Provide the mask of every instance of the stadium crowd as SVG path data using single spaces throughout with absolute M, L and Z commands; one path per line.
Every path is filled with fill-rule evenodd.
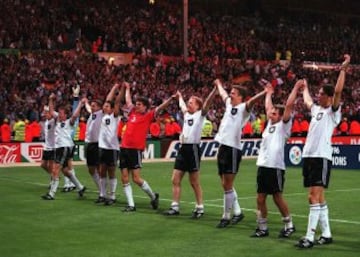
M 248 15 L 230 16 L 206 13 L 202 10 L 191 10 L 189 18 L 189 62 L 174 57 L 181 57 L 181 8 L 175 8 L 175 0 L 159 5 L 143 5 L 144 1 L 134 1 L 130 4 L 123 1 L 55 1 L 34 0 L 25 4 L 17 0 L 13 1 L 5 0 L 0 18 L 0 92 L 0 124 L 10 124 L 10 129 L 19 119 L 30 123 L 42 120 L 41 113 L 50 93 L 55 92 L 59 104 L 70 102 L 72 95 L 72 87 L 80 84 L 82 97 L 103 99 L 108 91 L 116 81 L 130 81 L 133 96 L 147 95 L 155 106 L 179 90 L 187 98 L 193 94 L 203 97 L 210 93 L 213 81 L 219 77 L 227 90 L 232 83 L 245 83 L 251 96 L 262 89 L 262 80 L 269 80 L 275 88 L 274 102 L 283 103 L 297 78 L 307 78 L 313 97 L 320 86 L 326 83 L 336 84 L 337 69 L 306 69 L 302 67 L 303 60 L 333 63 L 341 63 L 343 54 L 349 52 L 352 57 L 352 63 L 358 64 L 360 60 L 359 53 L 360 45 L 358 24 L 351 19 L 342 19 L 340 24 L 333 22 L 334 17 L 314 16 L 309 13 L 294 17 L 292 12 L 276 15 L 270 11 L 266 14 L 257 14 L 255 18 Z M 359 126 L 360 118 L 360 83 L 358 66 L 354 65 L 348 74 L 342 100 L 343 122 L 339 125 L 337 134 L 345 135 L 352 134 L 351 125 Z M 130 52 L 135 54 L 131 64 L 117 66 L 98 56 L 96 52 Z M 221 98 L 216 96 L 211 106 L 207 118 L 212 124 L 212 135 L 216 132 L 224 111 Z M 259 121 L 264 120 L 264 107 L 261 102 L 254 106 L 251 122 L 250 136 L 258 135 Z M 177 104 L 171 104 L 167 110 L 167 115 L 182 125 L 182 119 Z M 310 113 L 304 110 L 299 96 L 295 116 L 297 120 L 309 120 Z M 172 56 L 169 61 L 164 60 L 163 56 Z M 295 135 L 304 131 L 293 130 Z

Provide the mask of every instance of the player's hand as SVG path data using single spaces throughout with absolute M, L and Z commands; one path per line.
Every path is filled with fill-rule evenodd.
M 341 70 L 346 70 L 348 67 L 350 63 L 350 60 L 351 58 L 349 54 L 345 54 L 344 56 L 344 60 L 341 66 Z
M 56 97 L 57 96 L 53 93 L 51 93 L 49 97 L 49 99 L 55 99 Z
M 123 86 L 127 89 L 130 88 L 130 84 L 127 82 L 123 82 Z
M 220 80 L 219 79 L 215 79 L 217 80 L 214 80 L 214 84 L 216 87 L 221 86 L 222 86 L 222 84 Z

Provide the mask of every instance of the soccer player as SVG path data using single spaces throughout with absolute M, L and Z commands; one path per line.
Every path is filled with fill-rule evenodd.
M 345 60 L 342 64 L 335 88 L 330 85 L 323 85 L 318 92 L 318 104 L 314 103 L 310 95 L 306 82 L 303 93 L 304 102 L 306 106 L 311 112 L 312 118 L 303 151 L 303 181 L 304 187 L 307 187 L 309 191 L 308 198 L 310 206 L 306 236 L 300 240 L 295 246 L 301 248 L 312 248 L 315 243 L 320 245 L 329 244 L 333 242 L 329 221 L 329 212 L 325 197 L 325 189 L 328 188 L 332 161 L 332 152 L 331 139 L 334 128 L 341 122 L 341 113 L 340 102 L 345 80 L 346 71 L 350 62 L 350 56 L 346 54 L 344 56 Z M 315 234 L 318 223 L 319 223 L 322 234 L 315 242 Z
M 172 176 L 172 180 L 173 188 L 172 186 L 173 198 L 170 209 L 163 213 L 166 215 L 171 216 L 180 214 L 180 208 L 181 182 L 186 172 L 189 172 L 189 180 L 195 194 L 196 204 L 191 217 L 195 219 L 202 217 L 204 213 L 204 209 L 202 193 L 202 189 L 200 183 L 200 160 L 201 156 L 200 147 L 201 134 L 204 121 L 212 99 L 216 92 L 216 87 L 213 89 L 203 104 L 202 99 L 196 96 L 191 96 L 186 104 L 180 92 L 177 92 L 177 96 L 179 100 L 179 105 L 184 117 L 184 124 L 180 138 L 181 146 L 177 154 L 177 155 Z
M 51 175 L 51 172 L 53 167 L 55 156 L 55 119 L 51 116 L 49 108 L 49 106 L 44 106 L 43 114 L 45 117 L 44 134 L 45 144 L 44 146 L 42 159 L 41 166 L 45 171 Z
M 119 140 L 117 134 L 117 130 L 120 119 L 119 115 L 120 109 L 120 101 L 124 94 L 123 86 L 116 96 L 116 94 L 120 87 L 120 84 L 116 83 L 109 92 L 103 105 L 103 116 L 101 121 L 99 139 L 99 147 L 100 179 L 100 186 L 99 197 L 95 203 L 103 203 L 106 205 L 113 205 L 116 201 L 116 196 L 117 180 L 115 172 L 119 154 Z M 109 197 L 106 197 L 106 184 L 107 176 L 109 179 Z
M 247 93 L 245 88 L 237 85 L 233 85 L 229 96 L 223 87 L 221 82 L 217 79 L 215 82 L 219 93 L 226 105 L 226 109 L 221 122 L 218 133 L 216 134 L 215 139 L 220 145 L 217 157 L 218 171 L 224 192 L 223 214 L 219 224 L 218 223 L 217 228 L 226 228 L 230 223 L 234 225 L 241 221 L 244 217 L 239 204 L 236 191 L 233 185 L 241 160 L 242 155 L 241 146 L 241 137 L 242 129 L 249 118 L 250 114 L 250 111 L 256 100 L 260 99 L 267 92 L 264 90 L 246 101 Z M 234 215 L 230 216 L 233 209 Z
M 100 128 L 103 115 L 102 104 L 101 100 L 93 100 L 89 102 L 87 99 L 85 103 L 85 108 L 90 114 L 88 118 L 86 127 L 87 127 L 85 134 L 86 154 L 86 160 L 88 171 L 92 178 L 95 184 L 98 191 L 100 192 L 100 178 L 99 174 L 100 170 L 99 165 L 99 147 L 98 143 L 99 139 Z
M 71 114 L 70 109 L 66 106 L 60 106 L 58 109 L 58 113 L 54 111 L 54 100 L 56 96 L 52 93 L 49 98 L 49 108 L 50 114 L 55 120 L 55 162 L 52 169 L 51 176 L 52 176 L 50 189 L 48 193 L 41 197 L 45 200 L 54 200 L 55 196 L 59 183 L 59 174 L 61 169 L 66 177 L 67 176 L 77 187 L 79 196 L 82 197 L 86 189 L 86 187 L 81 184 L 74 173 L 71 172 L 67 162 L 72 158 L 72 156 L 74 145 L 72 138 L 72 132 L 74 128 L 75 121 L 79 115 L 82 107 L 85 102 L 84 98 L 75 110 L 72 115 Z
M 131 173 L 133 182 L 137 184 L 151 199 L 151 205 L 154 210 L 158 209 L 159 201 L 159 194 L 154 192 L 153 191 L 147 181 L 141 178 L 142 157 L 142 153 L 145 148 L 147 134 L 152 121 L 159 111 L 165 108 L 169 105 L 172 99 L 177 97 L 174 95 L 165 101 L 155 109 L 150 109 L 150 103 L 148 98 L 141 96 L 136 97 L 135 102 L 135 106 L 132 102 L 129 83 L 125 82 L 126 92 L 125 90 L 126 107 L 129 108 L 128 120 L 126 126 L 121 142 L 120 149 L 120 162 L 119 166 L 121 171 L 121 178 L 128 205 L 123 211 L 126 212 L 132 212 L 136 211 L 132 190 L 129 180 L 129 176 Z
M 262 135 L 262 140 L 257 161 L 258 170 L 257 173 L 257 228 L 251 237 L 265 237 L 269 235 L 267 224 L 267 217 L 268 211 L 266 203 L 267 195 L 271 195 L 282 216 L 282 220 L 284 224 L 284 228 L 280 232 L 279 237 L 287 238 L 296 231 L 292 221 L 287 203 L 284 199 L 282 194 L 285 178 L 284 148 L 286 141 L 290 136 L 292 127 L 291 116 L 298 90 L 303 86 L 303 80 L 299 80 L 294 86 L 289 96 L 285 106 L 276 104 L 274 105 L 272 101 L 272 94 L 275 92 L 273 87 L 269 82 L 265 87 L 266 91 L 265 104 L 265 109 L 268 121 L 265 129 Z

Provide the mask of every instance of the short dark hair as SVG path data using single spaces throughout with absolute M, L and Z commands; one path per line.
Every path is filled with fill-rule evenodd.
M 328 84 L 324 85 L 323 84 L 322 88 L 325 94 L 330 97 L 333 97 L 334 93 L 334 87 L 332 85 Z
M 247 90 L 244 86 L 238 85 L 234 85 L 231 87 L 237 90 L 239 95 L 241 95 L 244 100 L 247 96 Z
M 100 108 L 103 104 L 103 103 L 100 99 L 95 99 L 90 101 L 92 102 L 90 103 L 96 103 Z
M 140 102 L 145 106 L 147 107 L 145 108 L 149 108 L 150 106 L 150 102 L 148 98 L 143 96 L 138 96 L 135 101 L 136 102 Z
M 107 103 L 108 103 L 112 109 L 115 107 L 115 102 L 113 101 L 108 100 L 104 102 Z
M 280 116 L 282 116 L 284 114 L 285 106 L 281 104 L 276 104 L 275 103 L 274 108 L 278 110 Z

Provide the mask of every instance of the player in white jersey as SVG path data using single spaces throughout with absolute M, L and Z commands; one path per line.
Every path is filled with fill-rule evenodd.
M 274 92 L 273 86 L 269 83 L 266 86 L 265 108 L 267 119 L 267 125 L 262 135 L 262 140 L 256 165 L 258 166 L 257 177 L 257 228 L 251 237 L 265 237 L 269 235 L 267 223 L 267 217 L 268 211 L 266 201 L 268 195 L 272 195 L 273 200 L 282 215 L 282 220 L 284 224 L 284 228 L 280 232 L 279 237 L 287 238 L 296 231 L 292 221 L 287 203 L 284 199 L 282 194 L 285 178 L 285 170 L 284 151 L 286 140 L 290 137 L 292 124 L 291 119 L 291 115 L 298 91 L 304 84 L 303 80 L 299 80 L 294 86 L 286 102 L 286 106 L 276 104 L 275 106 L 272 101 L 272 96 Z
M 86 189 L 78 180 L 74 173 L 70 172 L 68 165 L 68 160 L 72 158 L 72 153 L 74 145 L 72 138 L 72 132 L 74 128 L 75 121 L 79 115 L 82 107 L 85 102 L 84 98 L 78 106 L 70 118 L 66 117 L 71 114 L 69 108 L 62 106 L 58 108 L 58 114 L 54 110 L 54 100 L 56 96 L 52 93 L 49 98 L 49 110 L 52 117 L 56 119 L 55 132 L 55 162 L 52 169 L 52 179 L 50 189 L 48 193 L 41 197 L 45 200 L 55 200 L 55 194 L 57 190 L 59 182 L 59 176 L 60 170 L 75 184 L 78 190 L 79 197 L 82 197 Z
M 99 138 L 100 128 L 103 115 L 102 104 L 101 100 L 94 100 L 90 101 L 86 100 L 85 107 L 90 114 L 87 121 L 86 131 L 85 135 L 86 151 L 86 161 L 88 168 L 89 173 L 91 176 L 96 186 L 98 191 L 100 191 L 100 187 L 99 164 L 99 148 L 98 144 Z
M 109 92 L 103 105 L 103 116 L 101 121 L 99 137 L 99 147 L 100 179 L 100 187 L 99 196 L 95 203 L 103 203 L 106 205 L 113 205 L 116 201 L 116 197 L 117 179 L 115 175 L 119 152 L 119 140 L 117 136 L 117 130 L 120 119 L 119 113 L 120 111 L 120 102 L 124 94 L 124 87 L 119 86 L 121 84 L 116 83 Z M 109 179 L 109 197 L 106 196 L 106 188 L 107 176 Z M 120 87 L 122 88 L 119 93 L 115 96 Z
M 49 106 L 44 106 L 43 114 L 45 118 L 44 133 L 45 144 L 44 146 L 42 159 L 41 166 L 50 176 L 51 178 L 51 172 L 55 157 L 55 120 L 50 114 L 49 110 Z
M 181 191 L 181 182 L 186 172 L 189 172 L 189 181 L 195 194 L 196 202 L 195 207 L 192 213 L 192 218 L 196 219 L 202 217 L 204 213 L 204 209 L 202 193 L 202 189 L 200 183 L 200 161 L 201 157 L 200 146 L 201 134 L 204 120 L 209 108 L 212 99 L 216 92 L 216 88 L 215 86 L 203 104 L 202 99 L 196 96 L 191 96 L 186 105 L 181 94 L 178 90 L 177 94 L 180 108 L 184 116 L 184 123 L 180 137 L 181 146 L 178 151 L 172 176 L 172 185 L 173 198 L 170 209 L 163 213 L 166 215 L 171 216 L 180 214 L 179 207 Z
M 218 223 L 217 228 L 224 228 L 230 224 L 236 224 L 241 221 L 244 217 L 239 204 L 236 191 L 233 185 L 241 160 L 242 155 L 241 146 L 241 136 L 242 130 L 250 115 L 250 111 L 256 100 L 260 99 L 266 92 L 265 90 L 255 95 L 245 102 L 247 95 L 246 89 L 237 85 L 233 85 L 229 96 L 223 86 L 218 78 L 215 82 L 220 95 L 225 103 L 226 107 L 220 126 L 219 130 L 214 139 L 221 144 L 220 145 L 217 157 L 218 171 L 224 192 L 223 214 L 219 224 Z M 234 214 L 231 219 L 231 213 L 233 210 Z
M 306 83 L 305 84 L 303 95 L 305 105 L 311 112 L 312 117 L 303 152 L 303 179 L 304 187 L 309 188 L 308 200 L 310 204 L 309 216 L 306 236 L 300 240 L 295 246 L 301 248 L 312 248 L 314 243 L 322 245 L 329 244 L 333 242 L 329 221 L 328 207 L 325 198 L 325 189 L 329 184 L 330 174 L 332 162 L 332 152 L 331 139 L 334 128 L 341 122 L 341 113 L 340 102 L 345 80 L 346 71 L 350 62 L 350 56 L 346 54 L 339 73 L 335 88 L 330 85 L 325 85 L 320 88 L 318 95 L 318 104 L 314 103 L 310 95 L 308 87 Z M 319 223 L 322 234 L 315 242 L 315 234 L 318 223 Z

